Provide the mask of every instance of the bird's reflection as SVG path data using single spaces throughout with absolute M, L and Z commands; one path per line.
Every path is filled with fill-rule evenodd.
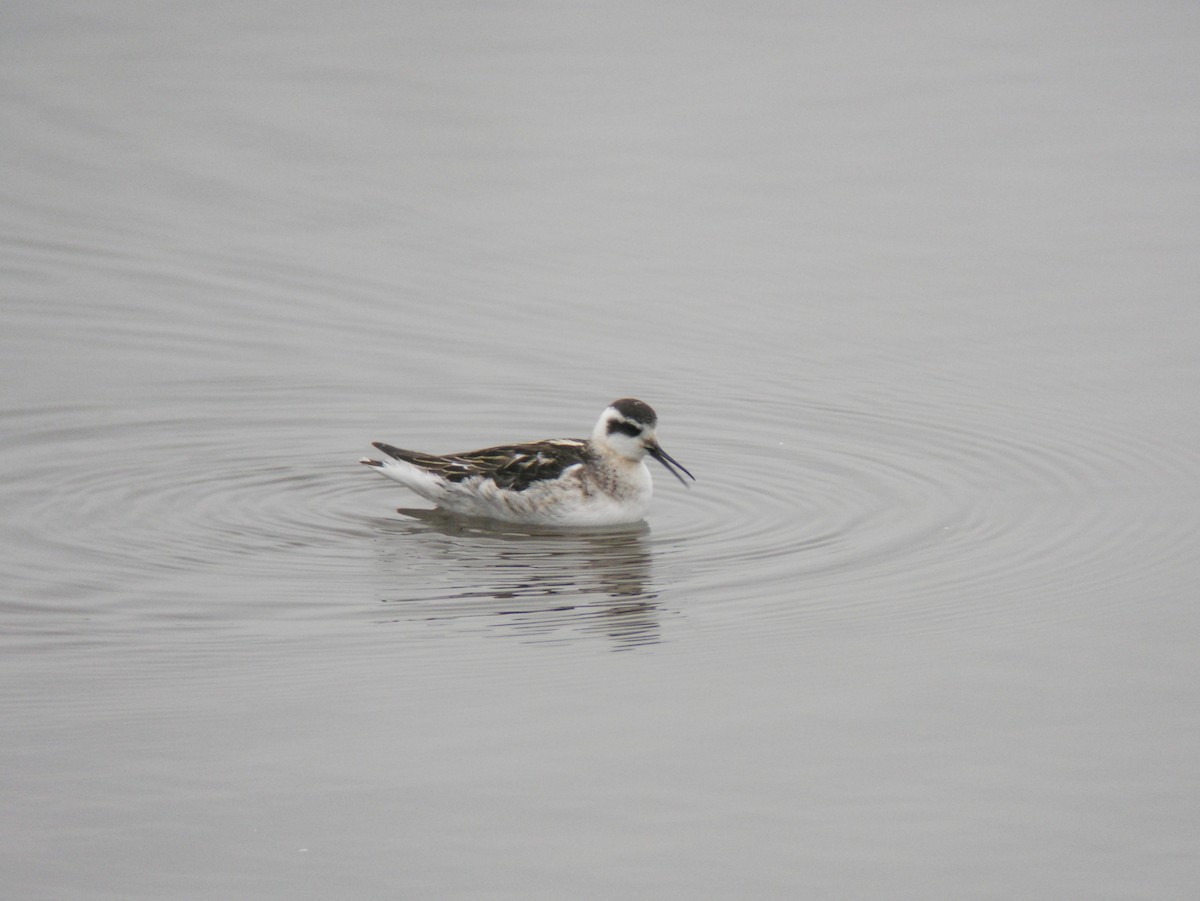
M 422 621 L 460 627 L 480 626 L 506 630 L 532 641 L 558 641 L 600 636 L 612 642 L 614 649 L 628 649 L 660 641 L 660 609 L 650 581 L 649 528 L 644 524 L 599 530 L 553 531 L 448 517 L 433 510 L 400 510 L 408 519 L 380 521 L 380 559 L 386 581 L 382 601 L 399 614 L 389 620 Z

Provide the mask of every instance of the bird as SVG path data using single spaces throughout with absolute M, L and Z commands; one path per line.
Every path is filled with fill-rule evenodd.
M 458 516 L 538 526 L 608 526 L 640 522 L 649 510 L 652 494 L 652 479 L 643 459 L 650 455 L 688 488 L 684 474 L 694 481 L 696 477 L 662 448 L 656 434 L 658 420 L 655 411 L 645 402 L 629 397 L 616 400 L 604 408 L 589 438 L 555 438 L 443 455 L 411 451 L 380 442 L 371 442 L 383 459 L 362 458 L 360 462 L 433 502 L 439 511 Z

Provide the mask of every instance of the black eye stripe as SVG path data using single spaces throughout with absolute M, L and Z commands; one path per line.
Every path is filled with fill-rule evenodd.
M 641 426 L 635 424 L 627 421 L 619 421 L 613 420 L 608 423 L 607 432 L 609 434 L 619 431 L 631 437 L 638 437 L 642 432 Z

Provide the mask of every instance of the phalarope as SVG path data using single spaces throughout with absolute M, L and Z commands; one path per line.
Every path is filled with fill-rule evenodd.
M 622 398 L 605 407 L 589 439 L 554 439 L 493 447 L 450 455 L 436 455 L 406 450 L 375 441 L 372 445 L 387 456 L 382 460 L 363 458 L 360 462 L 393 479 L 450 513 L 527 524 L 568 525 L 610 525 L 637 522 L 645 516 L 652 497 L 652 480 L 643 458 L 651 455 L 686 486 L 680 471 L 695 480 L 691 473 L 663 450 L 656 438 L 657 415 L 649 405 L 634 398 Z

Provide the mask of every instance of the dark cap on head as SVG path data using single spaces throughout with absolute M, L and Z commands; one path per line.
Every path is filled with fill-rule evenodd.
M 657 422 L 657 417 L 653 409 L 647 404 L 637 399 L 631 398 L 620 398 L 609 405 L 626 418 L 648 426 L 655 426 Z

